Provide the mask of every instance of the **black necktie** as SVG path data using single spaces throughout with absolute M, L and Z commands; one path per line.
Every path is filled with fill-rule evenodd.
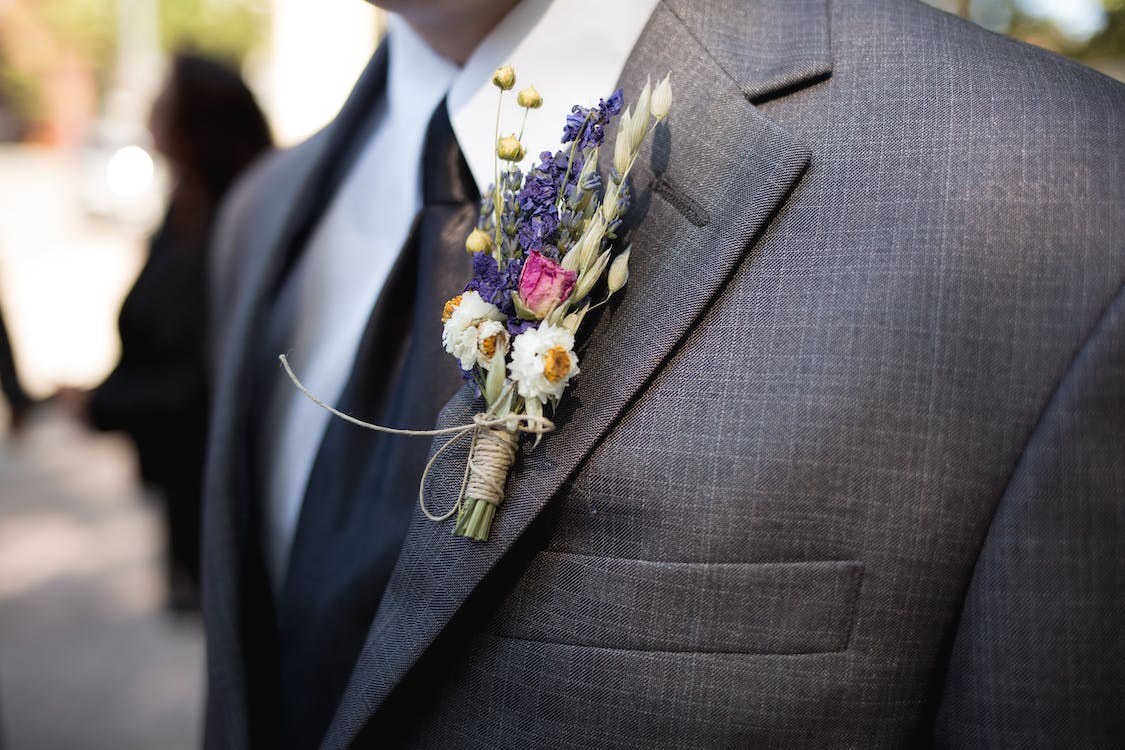
M 327 728 L 359 652 L 395 562 L 412 514 L 417 512 L 417 484 L 429 451 L 429 439 L 380 435 L 333 418 L 319 448 L 308 483 L 284 583 L 278 598 L 278 623 L 282 741 L 288 748 L 316 747 Z M 432 116 L 426 135 L 422 168 L 423 205 L 419 218 L 372 311 L 340 402 L 342 410 L 359 418 L 394 427 L 425 429 L 432 428 L 440 409 L 462 384 L 456 361 L 441 348 L 443 302 L 463 290 L 472 266 L 463 244 L 477 217 L 479 196 L 452 129 L 444 100 Z

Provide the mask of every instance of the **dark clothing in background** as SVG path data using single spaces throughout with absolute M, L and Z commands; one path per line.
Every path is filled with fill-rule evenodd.
M 14 414 L 30 404 L 30 400 L 24 391 L 19 381 L 4 318 L 0 310 L 0 390 L 7 401 L 10 409 Z
M 173 201 L 164 222 L 150 242 L 150 256 L 122 306 L 119 323 L 122 350 L 119 365 L 93 393 L 90 404 L 91 423 L 100 430 L 124 430 L 136 445 L 143 480 L 163 493 L 167 506 L 168 534 L 173 567 L 198 584 L 201 481 L 208 408 L 205 354 L 206 252 L 211 223 L 209 213 L 189 212 Z

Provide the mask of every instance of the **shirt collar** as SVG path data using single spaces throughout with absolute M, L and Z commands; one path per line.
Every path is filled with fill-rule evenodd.
M 451 121 L 469 167 L 482 194 L 494 180 L 495 139 L 494 134 L 498 90 L 490 83 L 493 71 L 502 64 L 512 64 L 518 77 L 513 91 L 505 93 L 500 127 L 502 135 L 519 133 L 524 111 L 515 103 L 517 91 L 533 85 L 543 97 L 543 107 L 529 112 L 522 140 L 528 152 L 524 171 L 543 150 L 557 150 L 566 116 L 574 104 L 592 105 L 612 92 L 630 54 L 658 0 L 523 0 L 487 35 L 454 78 L 447 97 Z
M 388 14 L 388 28 L 387 32 L 389 45 L 386 102 L 390 115 L 416 113 L 427 119 L 458 75 L 460 68 L 434 51 L 402 18 L 395 14 Z

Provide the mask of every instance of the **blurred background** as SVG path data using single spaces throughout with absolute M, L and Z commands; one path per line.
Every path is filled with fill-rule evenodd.
M 170 60 L 177 50 L 218 61 L 245 80 L 279 146 L 292 145 L 333 117 L 382 34 L 385 19 L 362 0 L 0 0 L 0 314 L 0 358 L 9 345 L 13 361 L 0 409 L 0 578 L 0 745 L 10 748 L 185 748 L 199 746 L 203 671 L 202 634 L 189 586 L 177 592 L 176 571 L 169 567 L 169 509 L 177 491 L 129 441 L 130 427 L 98 417 L 98 395 L 119 379 L 123 338 L 142 338 L 119 312 L 134 283 L 139 292 L 162 247 L 184 243 L 176 218 L 208 216 L 209 203 L 189 191 L 179 152 L 148 130 L 154 101 L 167 99 Z M 1125 0 L 931 0 L 931 4 L 1125 79 Z M 152 317 L 134 300 L 133 317 Z

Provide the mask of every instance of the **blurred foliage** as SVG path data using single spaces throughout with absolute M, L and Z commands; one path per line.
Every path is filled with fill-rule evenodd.
M 1084 60 L 1108 57 L 1119 57 L 1125 55 L 1125 0 L 1103 0 L 1107 20 L 1103 28 L 1085 40 L 1076 40 L 1060 31 L 1057 26 L 1048 19 L 1033 17 L 1021 11 L 1018 6 L 1014 8 L 1007 33 L 1014 37 L 1040 44 L 1067 56 L 1080 60 Z
M 97 67 L 99 62 L 110 63 L 115 52 L 116 23 L 115 19 L 116 3 L 112 0 L 44 0 L 30 5 L 45 31 L 52 36 L 57 46 L 73 50 Z
M 24 136 L 30 124 L 43 116 L 43 106 L 39 93 L 36 79 L 16 66 L 12 65 L 4 58 L 2 49 L 0 49 L 0 143 L 19 139 Z
M 185 48 L 239 64 L 252 49 L 266 42 L 268 27 L 268 3 L 263 0 L 154 0 L 159 21 L 159 42 L 164 52 Z M 104 84 L 104 76 L 112 70 L 115 60 L 119 9 L 126 13 L 127 4 L 117 0 L 32 0 L 24 4 L 59 47 L 77 51 Z
M 1103 16 L 1103 26 L 1087 38 L 1076 38 L 1065 33 L 1045 13 L 1049 6 L 1024 0 L 923 0 L 931 5 L 962 15 L 987 28 L 1051 50 L 1075 59 L 1125 81 L 1125 0 L 1100 0 Z M 1078 0 L 1059 0 L 1061 4 Z
M 135 11 L 154 10 L 158 28 L 149 30 L 147 37 L 164 52 L 186 49 L 240 66 L 250 52 L 268 42 L 269 0 L 7 0 L 7 7 L 0 1 L 0 15 L 6 14 L 7 33 L 0 33 L 0 47 L 9 47 L 13 55 L 0 48 L 0 108 L 9 122 L 35 122 L 44 115 L 45 81 L 64 56 L 79 63 L 91 76 L 102 93 L 114 85 L 118 51 L 118 37 L 123 26 L 143 22 L 144 14 Z
M 161 46 L 167 51 L 185 47 L 230 60 L 241 61 L 252 48 L 265 40 L 268 10 L 266 3 L 234 0 L 156 0 Z M 112 65 L 117 27 L 115 19 L 120 0 L 50 0 L 36 4 L 43 9 L 43 21 L 69 45 L 78 45 L 97 69 Z
M 1080 59 L 1091 59 L 1101 57 L 1125 57 L 1125 0 L 1104 0 L 1104 5 L 1107 17 L 1107 23 L 1104 29 L 1091 38 L 1075 55 Z
M 240 64 L 253 48 L 266 42 L 268 27 L 268 8 L 265 3 L 230 0 L 159 0 L 162 47 L 166 50 L 186 48 L 214 57 Z

